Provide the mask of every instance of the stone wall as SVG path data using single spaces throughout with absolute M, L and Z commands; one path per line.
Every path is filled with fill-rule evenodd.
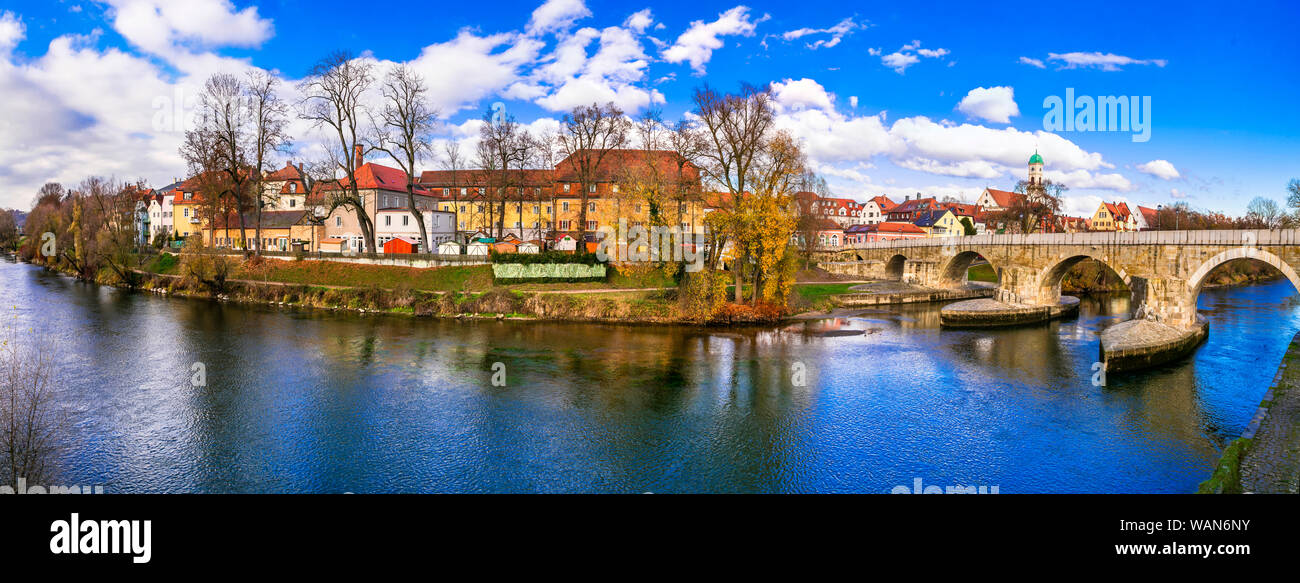
M 1233 259 L 1257 259 L 1277 268 L 1300 290 L 1300 230 L 1151 231 L 1144 232 L 1005 235 L 984 235 L 872 242 L 819 255 L 821 265 L 830 272 L 883 279 L 900 278 L 905 281 L 936 288 L 956 288 L 964 283 L 965 268 L 977 255 L 987 260 L 1000 277 L 996 299 L 1005 303 L 1036 306 L 1055 306 L 1060 300 L 1060 280 L 1074 263 L 1090 258 L 1109 266 L 1132 290 L 1134 316 L 1190 329 L 1196 325 L 1196 300 L 1206 276 L 1215 267 Z M 889 263 L 900 255 L 904 257 L 902 273 L 891 273 Z

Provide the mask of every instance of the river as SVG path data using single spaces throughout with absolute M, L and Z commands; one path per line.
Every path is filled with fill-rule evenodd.
M 1291 285 L 1284 281 L 1203 291 L 1198 306 L 1210 322 L 1210 339 L 1190 359 L 1168 367 L 1093 382 L 1099 330 L 1125 318 L 1128 297 L 1084 298 L 1079 317 L 1038 326 L 990 331 L 940 330 L 937 304 L 868 311 L 854 317 L 759 329 L 713 330 L 700 328 L 439 320 L 243 306 L 130 292 L 88 284 L 5 258 L 0 260 L 1 325 L 49 348 L 57 362 L 58 400 L 68 414 L 61 462 L 63 483 L 102 485 L 109 492 L 888 492 L 896 486 L 997 486 L 1000 493 L 1071 492 L 1190 492 L 1210 474 L 1224 442 L 1238 436 L 1253 413 L 1300 322 Z M 202 363 L 207 385 L 193 386 L 194 363 Z M 497 370 L 504 371 L 504 387 L 491 383 Z

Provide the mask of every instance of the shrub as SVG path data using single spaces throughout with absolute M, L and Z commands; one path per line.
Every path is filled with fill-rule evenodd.
M 679 289 L 678 297 L 679 307 L 684 318 L 691 321 L 704 322 L 712 320 L 717 313 L 726 303 L 726 293 L 727 283 L 725 274 L 714 271 L 702 271 L 686 274 Z

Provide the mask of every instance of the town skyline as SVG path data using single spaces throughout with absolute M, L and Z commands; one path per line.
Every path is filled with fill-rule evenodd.
M 140 0 L 0 7 L 0 75 L 13 90 L 6 98 L 7 122 L 0 149 L 13 164 L 0 178 L 0 207 L 26 208 L 42 182 L 73 183 L 89 173 L 164 185 L 187 173 L 176 149 L 184 133 L 158 125 L 171 100 L 192 98 L 209 74 L 259 68 L 275 71 L 290 89 L 320 54 L 344 47 L 381 64 L 409 63 L 429 80 L 432 101 L 445 117 L 438 139 L 474 140 L 484 111 L 498 101 L 530 129 L 553 129 L 562 113 L 582 103 L 613 101 L 633 117 L 655 106 L 670 120 L 687 114 L 692 89 L 706 83 L 728 92 L 743 82 L 771 85 L 780 125 L 803 141 L 814 169 L 827 178 L 834 195 L 864 201 L 878 195 L 953 196 L 971 204 L 986 187 L 1009 190 L 1023 177 L 1028 152 L 1042 152 L 1048 178 L 1068 185 L 1062 213 L 1085 216 L 1105 200 L 1152 206 L 1177 202 L 1239 215 L 1256 195 L 1283 202 L 1297 155 L 1297 114 L 1284 103 L 1300 79 L 1293 59 L 1262 57 L 1268 54 L 1294 54 L 1297 41 L 1282 34 L 1288 8 L 1278 2 L 1215 16 L 1170 14 L 1148 34 L 1116 38 L 1115 27 L 1069 24 L 1003 7 L 977 17 L 954 8 L 933 19 L 892 6 L 856 11 L 815 2 L 799 12 L 761 2 L 649 8 L 576 0 L 505 3 L 490 19 L 475 11 L 424 6 L 402 8 L 417 20 L 435 9 L 446 12 L 412 35 L 334 34 L 318 26 L 334 9 L 210 0 L 177 7 Z M 1045 132 L 1043 100 L 1069 91 L 1091 96 L 1150 96 L 1150 140 L 1136 143 L 1125 132 Z M 970 30 L 1018 19 L 1058 32 L 1023 48 L 980 42 Z M 1200 35 L 1199 46 L 1184 40 L 1157 41 L 1155 32 L 1226 26 L 1224 19 L 1250 19 L 1252 37 Z M 286 161 L 310 158 L 319 141 L 295 119 L 296 150 L 282 155 Z M 1230 46 L 1262 55 L 1246 63 L 1213 57 Z M 1160 9 L 1146 6 L 1124 12 L 1136 21 Z M 1190 89 L 1213 77 L 1224 90 Z

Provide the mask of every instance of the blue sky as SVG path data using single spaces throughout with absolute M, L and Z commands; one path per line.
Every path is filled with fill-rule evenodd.
M 157 111 L 175 95 L 191 95 L 210 73 L 254 67 L 277 71 L 290 91 L 315 60 L 336 48 L 361 52 L 381 65 L 408 61 L 429 79 L 434 103 L 446 116 L 442 139 L 473 140 L 481 111 L 497 100 L 534 129 L 549 129 L 572 104 L 612 98 L 630 112 L 654 105 L 672 119 L 687 113 L 691 91 L 703 82 L 730 90 L 743 81 L 774 84 L 782 127 L 804 139 L 811 159 L 839 195 L 858 198 L 919 192 L 972 200 L 985 185 L 1009 189 L 1024 173 L 1025 162 L 1036 146 L 1046 159 L 1048 175 L 1070 185 L 1067 210 L 1088 215 L 1100 200 L 1122 200 L 1152 206 L 1181 200 L 1199 208 L 1239 213 L 1254 195 L 1283 199 L 1286 182 L 1300 176 L 1300 36 L 1293 32 L 1300 8 L 1286 1 L 1216 4 L 1096 2 L 1066 8 L 1058 3 L 982 3 L 702 2 L 661 4 L 588 0 L 476 3 L 261 2 L 124 0 L 23 3 L 0 1 L 0 85 L 11 89 L 0 93 L 0 156 L 0 206 L 25 207 L 38 185 L 50 179 L 73 183 L 88 174 L 143 177 L 160 186 L 185 172 L 176 150 L 181 132 L 158 125 Z M 1045 132 L 1043 98 L 1064 95 L 1068 87 L 1085 96 L 1150 96 L 1151 140 L 1137 144 L 1124 132 Z M 318 141 L 307 128 L 298 128 L 297 150 L 285 158 L 309 158 Z

